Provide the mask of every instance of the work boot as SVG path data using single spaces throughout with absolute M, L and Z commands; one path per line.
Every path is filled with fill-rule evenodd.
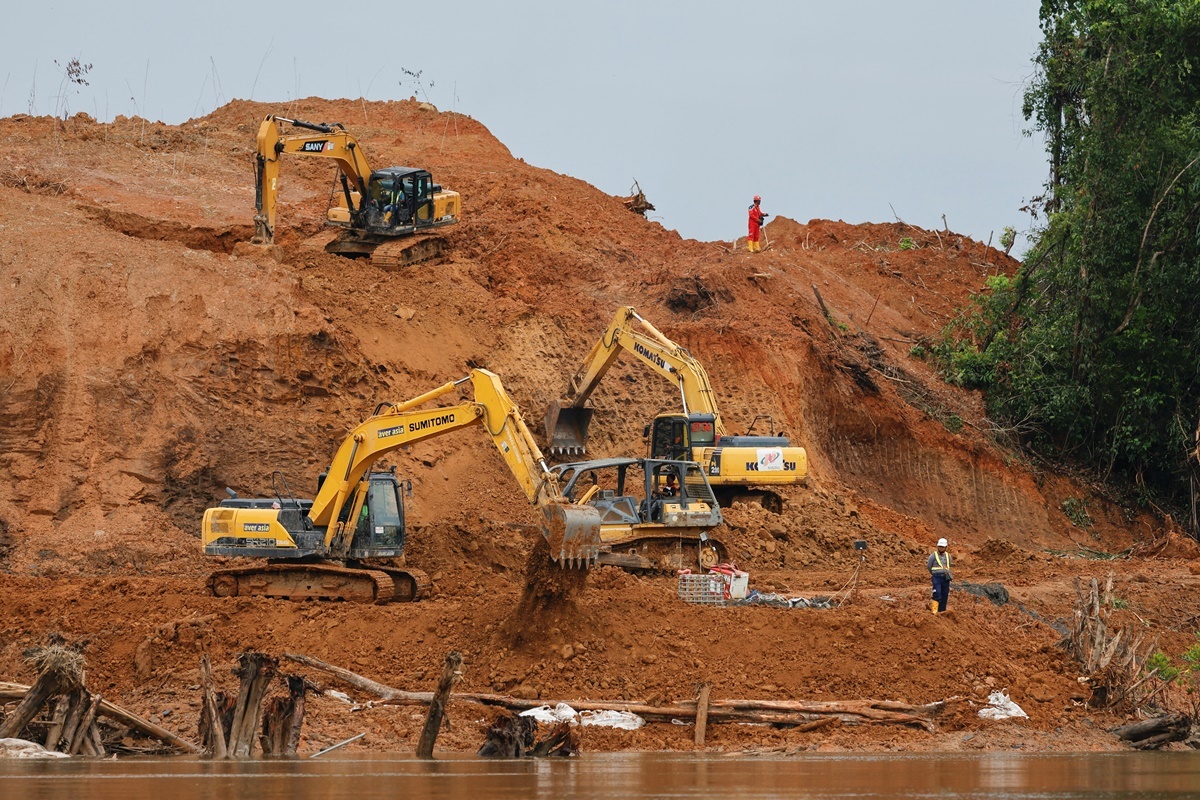
M 930 604 L 931 612 L 935 614 L 939 613 L 938 612 L 938 603 L 936 600 L 932 600 Z

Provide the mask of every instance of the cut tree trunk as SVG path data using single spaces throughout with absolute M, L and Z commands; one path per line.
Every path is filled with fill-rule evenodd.
M 58 672 L 48 670 L 39 674 L 34 684 L 28 688 L 14 712 L 0 724 L 0 739 L 17 737 L 20 733 L 40 712 L 47 701 L 63 687 L 64 679 Z
M 209 658 L 206 652 L 200 658 L 200 673 L 203 695 L 203 702 L 199 733 L 202 744 L 207 752 L 217 759 L 223 759 L 227 757 L 226 737 L 223 722 L 224 716 L 219 708 L 216 689 Z
M 445 713 L 445 707 L 450 695 L 451 689 L 461 676 L 462 656 L 456 651 L 451 651 L 446 657 L 436 691 L 430 703 L 424 726 L 418 742 L 416 753 L 418 758 L 427 759 L 432 758 L 434 745 L 441 728 Z
M 246 652 L 239 655 L 239 667 L 236 673 L 242 678 L 227 747 L 230 757 L 245 758 L 251 755 L 263 713 L 262 704 L 266 691 L 276 671 L 277 663 L 275 659 L 263 653 L 255 652 Z
M 295 755 L 298 744 L 304 713 L 305 684 L 303 679 L 295 676 L 285 676 L 288 691 L 288 695 L 278 695 L 268 700 L 263 713 L 262 733 L 260 738 L 263 754 L 269 756 Z
M 709 698 L 712 684 L 704 683 L 701 688 L 698 695 L 695 722 L 695 733 L 694 742 L 697 747 L 704 747 L 705 743 L 706 727 L 708 714 Z

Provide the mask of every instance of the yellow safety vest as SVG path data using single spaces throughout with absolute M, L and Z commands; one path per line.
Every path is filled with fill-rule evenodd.
M 943 565 L 941 558 L 942 554 L 935 551 L 933 554 L 936 566 L 935 566 L 934 571 L 948 571 L 950 567 L 950 557 L 949 553 L 945 553 L 945 562 Z

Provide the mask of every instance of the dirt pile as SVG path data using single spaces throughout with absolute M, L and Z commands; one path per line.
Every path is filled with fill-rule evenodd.
M 1159 540 L 1159 522 L 1113 506 L 1074 480 L 1036 470 L 994 443 L 979 397 L 942 384 L 918 352 L 988 275 L 1016 268 L 1005 254 L 947 230 L 776 217 L 767 227 L 769 248 L 754 257 L 723 242 L 686 241 L 583 182 L 520 162 L 478 122 L 403 102 L 365 104 L 309 99 L 293 102 L 290 117 L 346 123 L 377 165 L 418 164 L 464 196 L 462 223 L 447 231 L 447 258 L 394 274 L 325 253 L 320 246 L 333 169 L 319 159 L 284 162 L 277 249 L 247 248 L 254 206 L 249 164 L 259 118 L 285 109 L 239 101 L 177 127 L 120 118 L 110 124 L 23 116 L 0 119 L 0 276 L 6 294 L 0 324 L 0 438 L 0 675 L 23 676 L 19 653 L 53 629 L 86 640 L 99 690 L 154 715 L 191 713 L 199 650 L 227 664 L 241 648 L 305 652 L 403 688 L 431 689 L 442 657 L 452 647 L 466 657 L 464 687 L 552 698 L 676 699 L 711 681 L 716 696 L 904 699 L 917 704 L 1006 686 L 1030 713 L 1032 730 L 1067 743 L 1102 744 L 1077 703 L 1079 685 L 1055 648 L 1056 633 L 1016 609 L 952 595 L 953 616 L 933 619 L 925 608 L 924 554 L 939 535 L 950 538 L 962 580 L 1004 582 L 1015 599 L 1048 618 L 1070 614 L 1073 579 L 1118 571 L 1118 591 L 1167 648 L 1187 641 L 1196 619 L 1194 556 L 1182 543 L 1157 552 L 1171 558 L 1101 562 L 1074 557 Z M 734 506 L 719 537 L 759 591 L 830 595 L 859 570 L 858 594 L 840 611 L 690 607 L 676 600 L 672 580 L 598 570 L 563 612 L 516 644 L 505 628 L 521 598 L 538 522 L 487 436 L 471 431 L 432 440 L 390 460 L 414 483 L 408 561 L 433 577 L 432 598 L 414 606 L 375 607 L 209 598 L 201 593 L 211 562 L 198 552 L 199 519 L 229 485 L 244 494 L 265 493 L 277 468 L 297 495 L 310 495 L 337 442 L 381 401 L 406 399 L 482 365 L 498 373 L 534 429 L 617 307 L 628 303 L 703 361 L 735 432 L 763 413 L 810 454 L 810 485 L 785 492 L 783 514 Z M 674 388 L 633 364 L 618 364 L 597 392 L 589 448 L 595 457 L 640 453 L 643 422 L 679 404 Z M 709 737 L 717 745 L 934 746 L 922 734 L 845 730 L 824 737 L 721 727 Z M 625 738 L 593 733 L 593 747 L 686 747 L 691 734 L 654 726 Z M 403 710 L 373 710 L 380 732 L 369 746 L 401 748 L 420 731 Z M 332 701 L 318 701 L 309 742 L 315 746 L 342 738 L 347 713 Z M 976 743 L 1004 748 L 1012 738 L 981 733 Z

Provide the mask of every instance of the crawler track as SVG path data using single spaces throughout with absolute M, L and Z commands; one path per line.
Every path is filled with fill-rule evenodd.
M 393 602 L 414 602 L 428 591 L 429 579 L 422 571 L 387 567 L 358 567 L 329 564 L 270 564 L 261 566 L 221 570 L 211 574 L 208 580 L 209 593 L 219 597 L 246 596 L 269 596 L 296 600 L 317 599 L 382 604 Z

